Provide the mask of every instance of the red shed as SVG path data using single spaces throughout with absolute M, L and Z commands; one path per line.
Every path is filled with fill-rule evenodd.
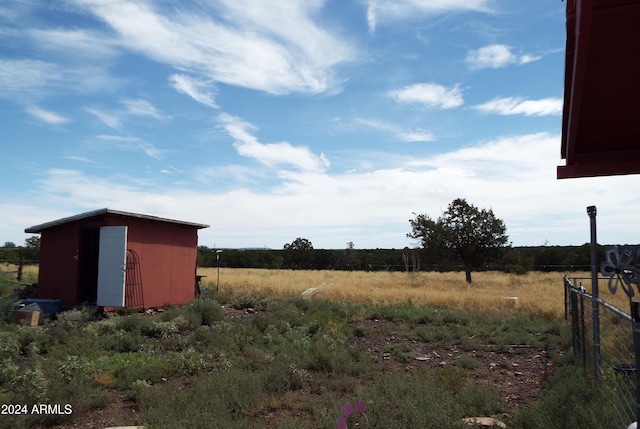
M 159 307 L 168 304 L 181 304 L 194 300 L 196 291 L 197 231 L 207 225 L 120 211 L 105 208 L 30 227 L 24 232 L 41 234 L 39 275 L 37 293 L 39 299 L 62 299 L 62 306 L 66 308 L 85 303 L 106 307 Z

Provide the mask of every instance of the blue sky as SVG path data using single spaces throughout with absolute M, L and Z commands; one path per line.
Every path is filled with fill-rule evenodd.
M 564 163 L 560 158 L 566 3 L 556 0 L 269 0 L 10 0 L 0 3 L 0 112 L 3 124 L 0 139 L 0 242 L 24 243 L 26 227 L 103 207 L 210 224 L 211 228 L 199 231 L 200 244 L 221 247 L 280 247 L 300 236 L 309 239 L 316 248 L 343 248 L 352 241 L 356 248 L 399 248 L 416 245 L 406 237 L 413 213 L 425 213 L 436 219 L 453 199 L 462 198 L 479 207 L 490 208 L 505 221 L 513 245 L 578 245 L 589 241 L 588 205 L 598 205 L 598 231 L 600 243 L 638 242 L 640 227 L 631 214 L 639 207 L 633 176 L 556 180 L 556 166 Z

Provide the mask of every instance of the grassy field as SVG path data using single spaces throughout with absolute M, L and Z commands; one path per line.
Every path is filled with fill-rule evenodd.
M 494 273 L 476 273 L 473 285 L 466 284 L 462 273 L 389 273 L 240 270 L 221 270 L 219 291 L 208 298 L 148 315 L 123 311 L 106 318 L 89 308 L 60 313 L 55 321 L 45 318 L 38 327 L 18 326 L 0 319 L 0 404 L 69 404 L 73 414 L 25 414 L 0 417 L 0 429 L 72 428 L 142 425 L 148 428 L 335 428 L 343 403 L 365 400 L 371 428 L 397 427 L 468 428 L 462 419 L 475 416 L 490 416 L 506 422 L 511 429 L 560 429 L 568 427 L 622 428 L 610 418 L 613 412 L 581 368 L 573 364 L 568 351 L 566 323 L 562 319 L 562 275 L 532 273 L 523 277 Z M 13 275 L 0 274 L 0 309 L 9 311 Z M 216 290 L 217 270 L 202 270 L 207 288 Z M 505 312 L 504 296 L 519 296 L 520 307 Z M 25 281 L 33 281 L 37 269 L 25 270 Z M 308 300 L 300 295 L 311 288 L 317 288 Z M 360 417 L 352 414 L 349 427 Z
M 288 296 L 298 296 L 308 290 L 311 297 L 337 302 L 381 304 L 404 304 L 408 303 L 423 304 L 460 309 L 471 308 L 480 310 L 511 309 L 514 302 L 504 299 L 510 297 L 518 297 L 518 308 L 527 311 L 549 312 L 557 316 L 564 316 L 563 276 L 574 278 L 591 292 L 590 272 L 530 272 L 524 275 L 511 274 L 500 272 L 474 272 L 472 284 L 466 284 L 463 272 L 420 272 L 416 273 L 392 272 L 281 270 L 224 268 L 219 269 L 219 285 L 217 268 L 202 268 L 197 269 L 198 275 L 206 276 L 200 284 L 213 293 L 217 290 L 231 295 Z M 629 309 L 629 299 L 620 288 L 614 296 L 609 292 L 606 279 L 601 278 L 599 282 L 600 298 L 628 313 Z M 28 283 L 37 281 L 38 266 L 24 266 L 23 273 L 24 281 Z M 16 265 L 0 265 L 0 272 L 17 272 Z
M 346 302 L 380 304 L 424 304 L 459 309 L 471 308 L 481 310 L 511 308 L 513 302 L 507 302 L 506 297 L 518 297 L 518 307 L 523 310 L 549 312 L 557 316 L 564 315 L 563 273 L 531 272 L 525 275 L 508 274 L 500 272 L 478 272 L 473 274 L 473 284 L 465 283 L 464 273 L 458 272 L 437 273 L 433 272 L 406 273 L 401 272 L 326 271 L 242 269 L 229 269 L 221 268 L 219 288 L 221 292 L 244 295 L 260 295 L 281 296 L 300 295 L 309 289 L 311 296 L 335 302 Z M 207 276 L 201 283 L 214 292 L 217 284 L 217 268 L 200 268 L 197 274 Z M 608 300 L 616 303 L 626 310 L 629 304 L 625 294 L 620 292 L 612 297 L 606 288 L 606 281 L 600 281 L 600 288 Z M 590 278 L 589 272 L 566 273 L 571 277 Z M 584 280 L 584 286 L 589 289 L 590 281 Z

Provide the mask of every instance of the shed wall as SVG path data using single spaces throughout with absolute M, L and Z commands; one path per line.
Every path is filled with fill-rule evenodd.
M 195 299 L 195 274 L 197 259 L 197 228 L 179 224 L 166 223 L 109 214 L 93 218 L 55 226 L 41 232 L 40 266 L 39 273 L 38 298 L 61 299 L 64 307 L 72 307 L 85 301 L 81 296 L 86 289 L 79 285 L 80 278 L 86 278 L 86 261 L 82 261 L 82 230 L 105 226 L 128 226 L 127 248 L 135 251 L 138 255 L 144 301 L 144 307 L 158 307 L 170 304 L 183 304 Z
M 197 230 L 193 228 L 136 220 L 129 224 L 128 247 L 138 253 L 140 260 L 140 267 L 145 307 L 159 307 L 168 304 L 182 304 L 191 301 L 195 298 L 195 273 L 197 258 Z M 109 220 L 109 225 L 116 225 L 115 220 Z
M 38 291 L 38 297 L 48 299 L 62 299 L 62 306 L 69 307 L 77 304 L 78 251 L 79 231 L 76 225 L 64 225 L 60 227 L 46 231 L 41 234 Z

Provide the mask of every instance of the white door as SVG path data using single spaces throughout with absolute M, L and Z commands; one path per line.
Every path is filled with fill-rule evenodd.
M 100 234 L 98 264 L 97 306 L 116 307 L 124 307 L 125 303 L 126 258 L 127 230 L 127 226 L 108 226 L 100 228 Z

